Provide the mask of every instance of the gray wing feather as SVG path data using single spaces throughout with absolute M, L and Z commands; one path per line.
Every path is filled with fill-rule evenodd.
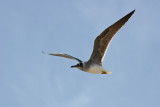
M 50 55 L 62 57 L 70 59 L 77 60 L 79 62 L 83 62 L 81 60 L 70 55 L 61 53 L 51 53 L 47 54 Z M 43 52 L 41 53 L 45 53 L 45 54 L 47 53 Z
M 89 60 L 90 61 L 91 61 L 98 64 L 102 65 L 102 60 L 105 54 L 107 48 L 112 38 L 116 33 L 128 20 L 132 15 L 133 14 L 135 10 L 134 10 L 122 18 L 106 29 L 98 36 L 97 37 L 94 42 L 94 46 L 92 54 Z

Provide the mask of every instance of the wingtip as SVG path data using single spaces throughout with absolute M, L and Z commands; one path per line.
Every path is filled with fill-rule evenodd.
M 48 53 L 48 55 L 56 55 L 53 53 Z
M 44 51 L 41 52 L 44 54 L 49 54 Z
M 51 55 L 56 55 L 52 53 L 47 53 L 44 51 L 41 52 L 44 54 Z
M 128 14 L 132 15 L 136 10 L 135 8 L 133 11 Z
M 132 12 L 134 13 L 136 10 L 135 8 Z
M 123 20 L 123 18 L 128 20 L 134 13 L 136 9 L 135 9 L 122 18 Z M 121 20 L 121 19 L 120 18 L 120 20 Z
M 135 11 L 137 9 L 135 9 L 128 14 L 128 15 L 132 15 Z

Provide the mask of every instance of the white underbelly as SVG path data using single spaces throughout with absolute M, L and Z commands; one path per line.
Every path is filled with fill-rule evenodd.
M 94 65 L 90 67 L 86 72 L 92 73 L 95 74 L 101 74 L 102 72 L 102 67 L 98 65 Z

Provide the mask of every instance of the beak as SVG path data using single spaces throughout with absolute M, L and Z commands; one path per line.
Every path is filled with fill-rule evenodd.
M 71 66 L 71 68 L 76 67 L 78 67 L 78 65 L 75 65 Z

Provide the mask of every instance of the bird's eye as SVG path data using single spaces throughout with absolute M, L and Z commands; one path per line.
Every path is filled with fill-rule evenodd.
M 81 66 L 84 64 L 80 63 L 80 67 Z

